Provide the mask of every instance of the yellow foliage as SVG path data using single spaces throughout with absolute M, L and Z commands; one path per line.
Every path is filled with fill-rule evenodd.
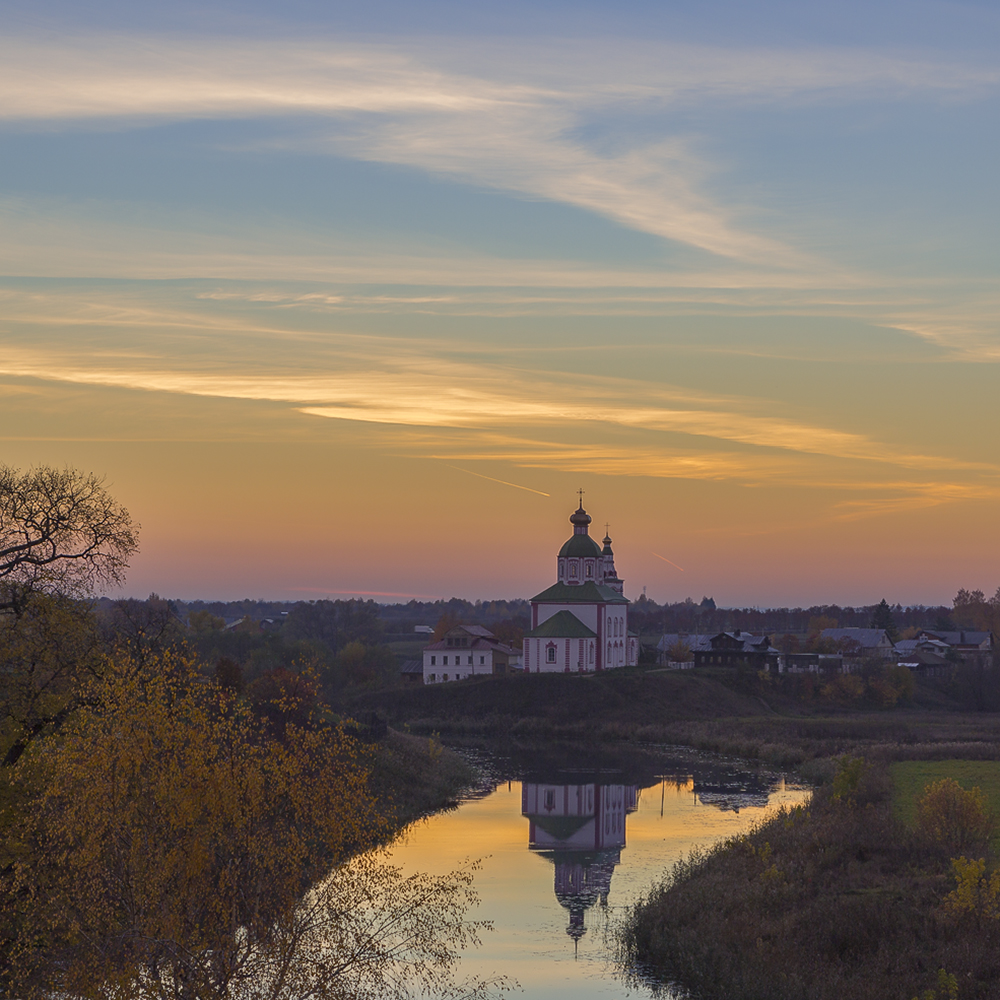
M 824 697 L 833 700 L 849 703 L 858 702 L 865 694 L 865 683 L 860 677 L 854 674 L 838 674 L 827 684 L 823 686 L 822 693 Z
M 952 860 L 951 864 L 956 881 L 956 888 L 945 898 L 944 905 L 946 910 L 954 914 L 970 914 L 980 918 L 994 920 L 1000 919 L 1000 871 L 993 871 L 987 878 L 985 859 L 968 859 L 963 856 Z
M 68 598 L 41 593 L 33 593 L 24 597 L 17 613 L 0 613 L 0 662 L 3 666 L 3 682 L 0 686 L 0 754 L 14 757 L 5 763 L 14 763 L 27 743 L 47 730 L 49 723 L 67 712 L 83 678 L 99 669 L 98 638 L 95 620 L 85 604 Z
M 957 976 L 948 973 L 942 968 L 938 970 L 936 986 L 925 991 L 921 996 L 912 998 L 914 1000 L 958 1000 L 959 994 Z
M 958 850 L 973 846 L 984 846 L 994 828 L 994 821 L 986 812 L 985 800 L 980 789 L 965 790 L 953 779 L 945 778 L 927 785 L 924 796 L 917 803 L 917 821 L 919 830 L 932 842 L 948 848 Z
M 404 875 L 374 854 L 351 855 L 389 833 L 368 792 L 364 757 L 354 739 L 284 704 L 298 722 L 287 721 L 279 733 L 237 696 L 208 682 L 191 661 L 167 653 L 138 667 L 125 656 L 110 659 L 65 728 L 25 754 L 17 770 L 36 779 L 22 853 L 15 865 L 13 891 L 20 931 L 7 975 L 11 996 L 65 995 L 106 1000 L 286 1000 L 403 997 L 411 985 L 429 992 L 456 989 L 450 974 L 457 950 L 475 941 L 479 927 L 463 916 L 476 897 L 471 887 L 474 865 L 442 877 Z M 462 995 L 479 998 L 489 984 L 472 982 Z

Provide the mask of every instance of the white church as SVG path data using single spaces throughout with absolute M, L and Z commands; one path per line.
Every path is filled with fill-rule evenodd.
M 422 676 L 424 684 L 437 684 L 486 674 L 499 675 L 522 669 L 527 672 L 593 672 L 633 665 L 638 663 L 638 636 L 627 632 L 627 609 L 630 602 L 623 596 L 623 582 L 616 574 L 610 536 L 605 535 L 602 549 L 589 535 L 590 516 L 581 506 L 569 517 L 575 532 L 558 553 L 558 582 L 531 599 L 531 630 L 525 634 L 521 657 L 481 626 L 458 625 L 423 650 Z
M 569 517 L 575 531 L 558 552 L 558 582 L 531 599 L 531 630 L 526 633 L 523 642 L 523 669 L 527 672 L 590 672 L 635 665 L 638 661 L 638 636 L 628 633 L 627 614 L 629 602 L 623 595 L 623 582 L 616 574 L 610 536 L 605 535 L 602 548 L 588 535 L 592 517 L 583 509 L 581 497 L 580 507 Z

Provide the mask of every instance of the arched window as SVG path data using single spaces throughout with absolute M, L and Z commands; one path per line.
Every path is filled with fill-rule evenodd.
M 607 634 L 611 635 L 612 629 L 612 621 L 611 617 L 607 617 Z
M 593 575 L 593 567 L 592 563 L 588 562 L 586 566 L 586 574 L 587 578 L 591 578 Z
M 555 646 L 551 645 L 547 647 L 546 658 L 548 663 L 556 663 L 556 650 Z
M 607 646 L 607 662 L 610 664 L 612 661 L 612 646 L 610 641 Z

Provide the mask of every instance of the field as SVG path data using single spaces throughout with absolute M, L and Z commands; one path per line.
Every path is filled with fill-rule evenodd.
M 892 763 L 890 769 L 894 788 L 893 803 L 895 815 L 909 827 L 914 826 L 917 802 L 928 784 L 944 778 L 952 778 L 967 790 L 978 786 L 986 799 L 988 810 L 1000 820 L 1000 761 L 978 760 L 914 760 Z

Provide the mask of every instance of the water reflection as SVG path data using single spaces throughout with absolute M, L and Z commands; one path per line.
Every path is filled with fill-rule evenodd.
M 607 907 L 613 872 L 621 859 L 621 850 L 626 844 L 626 816 L 637 809 L 638 788 L 633 785 L 564 784 L 558 785 L 525 782 L 522 786 L 522 813 L 529 821 L 528 847 L 554 863 L 554 895 L 571 916 L 566 931 L 576 945 L 586 932 L 585 912 L 598 902 Z
M 649 999 L 654 991 L 639 982 L 622 983 L 604 931 L 679 859 L 694 849 L 743 831 L 775 807 L 805 801 L 809 790 L 786 783 L 776 774 L 757 771 L 739 763 L 668 748 L 587 745 L 459 747 L 485 775 L 481 792 L 452 812 L 439 814 L 414 827 L 394 857 L 407 871 L 447 871 L 470 856 L 484 859 L 476 884 L 482 900 L 476 917 L 493 922 L 495 930 L 484 937 L 482 947 L 463 956 L 466 973 L 488 976 L 500 971 L 519 981 L 530 1000 L 622 1000 L 626 997 Z

